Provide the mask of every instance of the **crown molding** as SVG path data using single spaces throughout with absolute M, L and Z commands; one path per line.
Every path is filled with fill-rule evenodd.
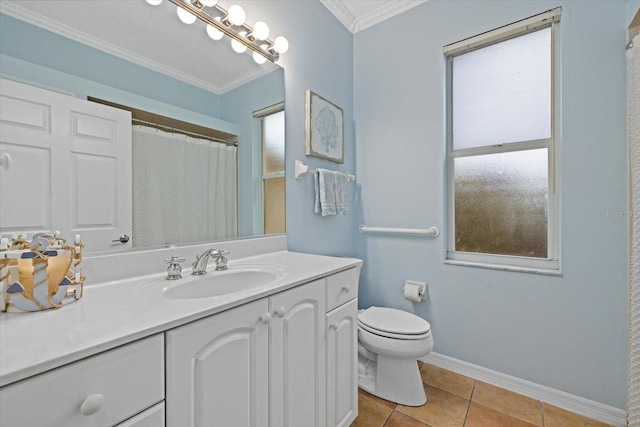
M 356 18 L 344 4 L 341 0 L 319 0 L 351 33 L 357 32 L 356 27 Z
M 429 0 L 393 0 L 383 2 L 383 5 L 359 17 L 354 16 L 342 0 L 319 0 L 352 34 L 354 34 L 392 17 L 419 5 L 424 3 Z
M 274 64 L 268 67 L 268 63 L 264 63 L 261 67 L 256 68 L 251 72 L 240 75 L 235 79 L 228 82 L 224 85 L 219 88 L 222 94 L 237 88 L 267 74 L 281 67 Z
M 67 25 L 33 12 L 10 1 L 2 0 L 0 3 L 0 12 L 33 25 L 112 55 L 125 60 L 160 73 L 175 79 L 213 93 L 219 95 L 223 93 L 220 87 L 188 74 L 177 70 L 125 49 L 85 33 Z
M 384 2 L 383 6 L 377 8 L 357 18 L 355 23 L 357 30 L 353 33 L 363 30 L 383 21 L 419 5 L 427 2 L 429 0 L 395 0 Z

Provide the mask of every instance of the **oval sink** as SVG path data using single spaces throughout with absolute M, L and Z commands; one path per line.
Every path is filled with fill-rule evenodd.
M 206 275 L 198 276 L 189 276 L 169 284 L 162 290 L 162 294 L 165 298 L 174 299 L 191 299 L 217 297 L 253 289 L 272 283 L 284 277 L 285 273 L 283 268 L 275 266 L 268 266 L 229 266 L 228 270 L 224 271 L 209 270 Z

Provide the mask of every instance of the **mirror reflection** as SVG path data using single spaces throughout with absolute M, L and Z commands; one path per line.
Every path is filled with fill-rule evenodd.
M 110 242 L 99 250 L 119 250 L 183 244 L 285 232 L 284 199 L 284 70 L 272 64 L 266 64 L 272 71 L 266 73 L 252 70 L 242 72 L 259 76 L 223 93 L 213 94 L 115 57 L 6 15 L 1 14 L 0 71 L 4 77 L 71 94 L 79 98 L 93 97 L 193 125 L 195 129 L 183 129 L 174 123 L 167 125 L 133 117 L 133 207 L 132 239 L 129 243 Z M 56 56 L 42 54 L 43 47 L 55 47 Z M 238 55 L 246 67 L 262 67 Z M 136 206 L 146 208 L 136 214 Z M 226 155 L 220 156 L 212 151 L 222 151 Z M 203 108 L 192 107 L 198 102 Z

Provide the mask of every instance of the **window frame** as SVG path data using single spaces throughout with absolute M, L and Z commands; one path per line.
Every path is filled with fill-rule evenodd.
M 560 139 L 560 118 L 559 31 L 557 23 L 560 21 L 561 7 L 540 14 L 449 45 L 444 47 L 446 80 L 445 97 L 446 119 L 446 197 L 447 239 L 445 263 L 504 270 L 560 275 L 560 239 L 559 224 L 560 208 L 558 186 L 559 167 L 557 155 Z M 453 59 L 468 52 L 547 28 L 550 28 L 551 44 L 551 127 L 550 138 L 453 150 Z M 455 251 L 455 215 L 454 162 L 456 158 L 529 150 L 545 147 L 548 151 L 548 195 L 547 236 L 547 258 L 541 258 L 507 255 Z
M 263 132 L 263 122 L 265 117 L 274 114 L 285 111 L 285 106 L 284 101 L 253 112 L 253 136 L 252 163 L 260 166 L 252 168 L 253 214 L 253 230 L 254 234 L 264 234 L 264 181 L 268 179 L 279 178 L 285 177 L 285 170 L 267 174 L 263 173 L 263 166 L 264 152 L 263 147 L 264 143 Z

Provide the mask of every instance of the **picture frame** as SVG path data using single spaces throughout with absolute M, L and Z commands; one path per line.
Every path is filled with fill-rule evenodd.
M 343 109 L 310 90 L 305 91 L 306 101 L 306 120 L 305 124 L 306 134 L 305 145 L 306 143 L 306 155 L 326 159 L 338 163 L 344 163 L 344 114 Z

